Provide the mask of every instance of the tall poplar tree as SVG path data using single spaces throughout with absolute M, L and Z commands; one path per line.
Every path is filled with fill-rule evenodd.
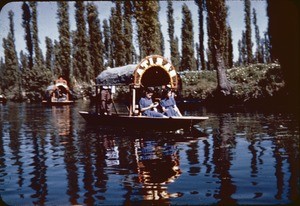
M 159 6 L 159 2 L 157 1 L 134 1 L 135 14 L 135 18 L 137 23 L 138 35 L 138 39 L 140 51 L 140 55 L 143 59 L 146 56 L 154 54 L 162 55 L 161 47 L 162 41 L 162 34 L 160 30 L 160 26 L 158 18 Z
M 172 65 L 176 66 L 175 65 L 177 66 L 176 69 L 179 69 L 180 65 L 181 59 L 179 51 L 179 40 L 177 36 L 176 36 L 172 45 L 173 50 L 174 48 L 174 52 L 173 56 L 174 54 L 174 59 L 175 59 L 177 60 L 173 60 L 176 62 Z
M 242 64 L 245 65 L 247 64 L 247 46 L 246 39 L 246 35 L 245 31 L 242 31 L 242 42 L 241 40 L 242 45 L 241 43 L 242 58 L 243 61 Z
M 82 81 L 82 77 L 83 78 L 79 70 L 78 64 L 77 61 L 76 54 L 78 57 L 78 52 L 79 48 L 78 48 L 79 46 L 77 42 L 78 42 L 76 38 L 77 36 L 77 31 L 74 30 L 70 31 L 71 51 L 71 61 L 70 76 L 72 80 L 72 76 L 77 81 L 78 80 Z
M 257 24 L 257 18 L 256 11 L 253 7 L 253 23 L 255 31 L 256 46 L 255 59 L 256 63 L 263 63 L 263 57 L 262 50 L 261 39 L 259 31 L 259 28 Z
M 242 37 L 238 42 L 239 59 L 239 63 L 240 67 L 242 65 L 246 65 L 247 61 L 246 46 L 246 36 L 244 31 L 242 31 Z
M 212 21 L 210 19 L 210 15 L 207 15 L 206 19 L 207 23 L 207 39 L 208 37 L 207 44 L 207 48 L 206 52 L 207 58 L 207 69 L 210 70 L 216 70 L 216 64 L 217 66 L 216 57 L 217 56 L 213 55 L 214 48 L 213 39 L 213 32 L 210 27 L 210 23 L 208 22 Z
M 212 48 L 212 55 L 216 57 L 217 81 L 218 79 L 218 91 L 225 96 L 231 94 L 231 86 L 226 76 L 225 65 L 224 54 L 226 47 L 226 38 L 227 28 L 226 24 L 227 12 L 225 0 L 211 0 L 206 2 L 207 8 L 207 12 L 209 17 L 208 26 L 210 31 Z
M 233 50 L 232 35 L 232 31 L 230 26 L 227 26 L 227 63 L 229 68 L 232 68 L 233 66 Z
M 238 55 L 238 60 L 237 64 L 240 66 L 241 66 L 243 61 L 242 58 L 243 58 L 242 55 L 242 41 L 240 40 L 238 40 L 238 53 L 239 57 Z
M 32 16 L 31 26 L 32 30 L 32 36 L 34 51 L 34 64 L 40 66 L 43 64 L 43 57 L 42 52 L 39 46 L 38 30 L 37 19 L 37 2 L 31 1 L 33 2 L 29 2 L 31 8 Z
M 209 25 L 210 25 L 209 23 L 210 21 L 209 16 L 208 14 L 206 18 L 207 22 L 207 39 L 208 37 L 207 44 L 206 54 L 207 56 L 207 65 L 206 65 L 208 70 L 212 70 L 216 69 L 215 67 L 216 63 L 216 59 L 215 56 L 212 55 L 212 52 L 214 49 L 212 42 L 212 37 L 213 35 L 211 34 L 212 32 Z
M 68 81 L 68 83 L 72 84 L 72 82 L 70 82 L 71 78 L 70 74 L 71 64 L 71 45 L 70 40 L 71 36 L 70 32 L 69 13 L 69 7 L 68 2 L 64 1 L 59 1 L 57 2 L 58 8 L 57 14 L 58 18 L 58 22 L 59 42 L 59 50 L 60 54 L 57 56 L 59 59 L 59 70 L 62 72 L 58 75 L 61 76 Z
M 61 75 L 62 74 L 62 70 L 60 64 L 61 66 L 60 59 L 61 59 L 60 56 L 61 52 L 60 49 L 60 45 L 58 41 L 56 40 L 54 40 L 54 45 L 53 50 L 54 54 L 53 58 L 54 56 L 53 63 L 54 61 L 53 66 L 53 75 L 57 77 Z
M 18 84 L 20 79 L 20 74 L 19 70 L 18 59 L 16 50 L 15 45 L 14 24 L 14 15 L 13 11 L 10 10 L 8 13 L 9 17 L 9 32 L 7 36 L 7 38 L 3 38 L 4 58 L 5 64 L 5 68 L 3 71 L 3 75 L 2 90 L 4 91 L 8 89 L 11 89 L 18 88 Z M 17 96 L 19 91 L 15 91 Z
M 4 62 L 4 58 L 2 56 L 0 59 L 0 91 L 2 94 L 2 88 L 4 85 L 4 78 L 5 80 L 4 74 L 5 66 Z
M 110 29 L 107 19 L 104 19 L 103 22 L 103 30 L 104 46 L 104 55 L 105 61 L 103 62 L 106 62 L 104 66 L 106 67 L 107 66 L 111 65 L 112 63 L 111 64 L 112 59 L 110 55 L 111 54 L 110 50 L 111 40 Z
M 112 48 L 114 61 L 115 62 L 114 66 L 121 66 L 125 65 L 125 46 L 124 42 L 123 25 L 123 19 L 121 5 L 122 5 L 120 1 L 115 1 L 116 5 L 115 10 L 112 10 L 111 17 L 111 22 L 113 22 L 113 24 L 111 24 L 111 38 L 113 49 Z
M 23 2 L 22 7 L 23 12 L 22 15 L 22 25 L 25 31 L 25 35 L 24 37 L 26 44 L 26 48 L 29 54 L 28 60 L 29 62 L 29 69 L 32 69 L 33 65 L 33 46 L 31 30 L 31 14 L 30 9 L 27 3 L 25 2 Z
M 98 16 L 98 12 L 97 8 L 94 3 L 89 3 L 87 6 L 87 15 L 89 38 L 90 38 L 89 43 L 90 41 L 89 50 L 91 55 L 90 56 L 91 60 L 92 74 L 93 80 L 97 75 L 104 70 L 104 60 L 103 56 L 104 52 L 104 46 L 102 40 L 102 33 L 100 29 L 101 28 L 100 21 Z
M 181 53 L 182 53 L 181 63 L 180 70 L 196 70 L 196 61 L 194 55 L 194 41 L 193 24 L 192 17 L 191 13 L 186 4 L 185 3 L 182 7 L 182 17 L 183 15 L 181 32 L 182 44 L 182 49 Z
M 203 16 L 204 10 L 204 0 L 195 0 L 195 2 L 198 6 L 198 10 L 199 28 L 199 50 L 198 48 L 201 64 L 201 68 L 202 70 L 206 70 L 206 65 L 204 55 L 204 25 L 203 27 L 204 21 L 204 14 Z
M 29 82 L 30 81 L 26 81 L 26 77 L 28 76 L 29 71 L 32 71 L 29 68 L 29 64 L 27 55 L 22 51 L 24 50 L 21 50 L 20 55 L 20 59 L 19 57 L 20 63 L 20 67 L 21 77 L 22 89 L 25 88 L 26 88 L 30 87 Z
M 176 69 L 178 69 L 180 65 L 180 56 L 178 48 L 178 39 L 175 35 L 174 21 L 173 14 L 174 16 L 173 4 L 171 0 L 168 0 L 168 9 L 167 13 L 168 23 L 168 30 L 170 46 L 171 61 L 173 65 Z M 177 42 L 176 39 L 176 37 L 177 38 Z
M 51 71 L 52 76 L 53 74 L 53 67 L 54 51 L 54 47 L 52 41 L 49 37 L 45 37 L 46 49 L 46 57 L 45 62 L 46 68 L 50 71 Z
M 93 76 L 91 71 L 90 64 L 90 56 L 88 48 L 88 40 L 86 28 L 85 11 L 85 6 L 83 1 L 76 1 L 75 4 L 75 17 L 77 29 L 75 33 L 75 36 L 73 41 L 75 45 L 72 46 L 76 48 L 74 51 L 74 56 L 75 60 L 73 65 L 73 69 L 79 71 L 79 76 L 75 78 L 77 78 L 86 81 L 84 82 L 88 82 L 91 78 L 94 79 L 94 74 Z
M 112 7 L 111 10 L 111 15 L 109 19 L 109 23 L 110 27 L 109 26 L 110 31 L 109 29 L 110 37 L 110 44 L 108 45 L 109 47 L 109 57 L 110 55 L 109 67 L 115 67 L 115 55 L 114 57 L 115 53 L 114 48 L 115 48 L 114 43 L 115 43 L 114 28 L 115 30 L 114 21 L 114 16 L 116 12 L 114 7 Z
M 267 0 L 268 5 L 267 8 L 267 13 L 269 17 L 268 34 L 270 43 L 272 46 L 270 51 L 271 53 L 271 61 L 278 60 L 281 66 L 287 89 L 288 93 L 288 98 L 283 98 L 281 99 L 290 105 L 287 106 L 293 106 L 294 110 L 299 117 L 300 94 L 299 87 L 300 89 L 299 80 L 299 73 L 300 63 L 299 59 L 300 55 L 300 43 L 299 39 L 300 33 L 299 24 L 300 26 L 299 17 L 299 1 L 281 1 Z M 290 199 L 296 202 L 299 200 L 298 190 L 297 179 L 297 175 L 291 177 L 289 181 L 292 182 L 291 188 L 289 192 L 289 199 Z M 299 165 L 294 165 L 293 169 L 299 168 Z M 292 146 L 290 150 L 293 150 Z
M 165 45 L 163 35 L 161 28 L 161 24 L 159 24 L 160 38 L 160 44 L 161 48 L 160 49 L 162 57 L 163 55 L 164 57 Z
M 47 71 L 45 65 L 42 50 L 40 49 L 39 42 L 38 34 L 37 9 L 37 2 L 31 1 L 33 2 L 29 2 L 30 7 L 31 9 L 32 19 L 31 24 L 32 32 L 32 36 L 34 52 L 34 58 L 32 72 L 31 71 L 29 82 L 30 80 L 30 87 L 26 88 L 27 98 L 32 101 L 40 101 L 42 98 L 41 94 L 43 93 L 45 88 L 50 81 L 51 75 L 50 71 Z
M 245 18 L 245 27 L 246 43 L 247 59 L 247 63 L 249 64 L 253 62 L 252 46 L 253 46 L 252 42 L 251 27 L 251 1 L 249 0 L 244 0 L 244 4 Z
M 134 51 L 133 40 L 133 31 L 132 20 L 133 8 L 132 1 L 124 1 L 124 37 L 125 55 L 125 64 L 132 64 L 134 60 L 135 50 Z
M 33 52 L 34 46 L 32 36 L 32 28 L 31 23 L 32 25 L 31 19 L 32 17 L 29 5 L 25 2 L 23 2 L 22 7 L 22 12 L 23 10 L 22 17 L 22 25 L 25 31 L 24 39 L 25 39 L 26 44 L 26 48 L 28 52 L 28 57 L 24 52 L 20 53 L 20 57 L 22 72 L 22 85 L 25 92 L 30 92 L 33 79 L 35 79 L 36 74 L 33 70 L 33 58 L 34 50 Z M 28 60 L 28 63 L 24 62 Z
M 270 49 L 271 51 L 270 40 L 268 33 L 269 32 L 264 32 L 263 46 L 264 50 L 263 48 L 263 54 L 264 62 L 269 63 L 273 62 L 272 61 L 271 58 Z

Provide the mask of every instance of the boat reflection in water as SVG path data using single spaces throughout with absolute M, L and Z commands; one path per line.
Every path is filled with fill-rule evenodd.
M 179 165 L 179 160 L 178 151 L 176 146 L 165 143 L 160 144 L 155 141 L 145 141 L 142 139 L 137 139 L 135 142 L 135 150 L 137 161 L 138 176 L 139 182 L 143 184 L 142 189 L 142 194 L 145 200 L 158 200 L 173 197 L 177 197 L 181 194 L 176 193 L 170 194 L 167 190 L 167 185 L 175 181 L 179 177 L 181 173 Z
M 55 125 L 60 136 L 66 136 L 70 135 L 71 123 L 71 116 L 70 105 L 65 105 L 63 106 L 52 106 L 52 117 L 53 125 Z
M 166 133 L 141 132 L 96 127 L 89 125 L 78 115 L 78 111 L 85 107 L 84 103 L 61 107 L 46 107 L 39 104 L 18 104 L 9 102 L 5 105 L 0 105 L 0 204 L 15 205 L 189 205 L 263 205 L 267 204 L 274 205 L 292 204 L 299 198 L 299 119 L 290 113 L 278 112 L 263 113 L 258 111 L 254 112 L 240 112 L 188 111 L 191 115 L 208 114 L 211 118 L 201 124 L 206 137 L 172 132 Z
M 114 139 L 110 139 L 104 138 L 103 146 L 104 146 L 106 152 L 105 153 L 105 162 L 107 167 L 117 166 L 120 165 L 119 156 L 119 147 L 115 144 L 115 140 Z

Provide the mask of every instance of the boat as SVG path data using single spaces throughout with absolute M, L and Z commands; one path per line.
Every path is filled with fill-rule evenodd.
M 189 116 L 177 117 L 162 118 L 158 117 L 136 116 L 132 116 L 118 115 L 115 114 L 111 115 L 102 115 L 98 113 L 91 112 L 79 111 L 80 115 L 89 123 L 99 125 L 108 126 L 112 126 L 114 125 L 118 127 L 134 129 L 143 130 L 149 130 L 147 129 L 153 130 L 157 129 L 161 130 L 163 129 L 167 130 L 188 129 L 194 125 L 198 123 L 208 119 L 208 117 Z
M 71 95 L 70 90 L 68 86 L 67 81 L 61 77 L 53 82 L 55 83 L 47 87 L 45 97 L 43 101 L 42 102 L 43 104 L 52 105 L 67 105 L 75 103 L 73 102 L 75 101 L 71 100 Z
M 7 98 L 4 96 L 6 95 L 0 94 L 0 103 L 6 104 L 5 103 L 7 102 Z
M 96 100 L 95 109 L 94 111 L 79 111 L 79 113 L 89 124 L 105 126 L 111 126 L 134 129 L 142 130 L 146 129 L 147 130 L 151 129 L 168 130 L 189 129 L 193 126 L 209 118 L 205 116 L 180 116 L 164 118 L 165 117 L 152 117 L 142 116 L 140 111 L 138 102 L 141 97 L 143 89 L 149 87 L 153 87 L 161 89 L 167 86 L 174 90 L 180 89 L 180 79 L 173 65 L 165 58 L 159 55 L 153 55 L 145 57 L 138 65 L 132 64 L 114 68 L 108 68 L 99 74 L 96 79 L 95 91 L 96 97 L 99 97 L 99 92 L 102 86 L 125 86 L 129 87 L 130 101 L 127 106 L 128 110 L 128 114 L 119 114 L 115 108 L 115 113 L 111 115 L 105 115 L 99 108 L 100 99 Z

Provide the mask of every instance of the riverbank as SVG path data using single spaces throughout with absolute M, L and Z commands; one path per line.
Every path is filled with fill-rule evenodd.
M 286 95 L 285 87 L 285 83 L 283 79 L 283 75 L 279 64 L 274 63 L 272 64 L 255 64 L 244 67 L 238 67 L 229 69 L 226 71 L 228 80 L 231 84 L 232 89 L 232 93 L 224 99 L 216 92 L 217 84 L 217 76 L 216 71 L 202 71 L 198 72 L 194 71 L 181 72 L 180 74 L 182 81 L 182 90 L 181 97 L 188 101 L 197 99 L 206 102 L 219 104 L 220 97 L 221 98 L 229 103 L 238 104 L 249 104 L 259 102 L 269 101 L 269 99 L 280 98 Z
M 192 103 L 200 103 L 208 105 L 220 105 L 220 100 L 224 106 L 224 104 L 233 105 L 269 104 L 271 102 L 283 101 L 288 93 L 285 88 L 285 83 L 283 79 L 282 69 L 279 64 L 275 63 L 270 64 L 255 64 L 244 67 L 237 67 L 226 70 L 228 80 L 231 83 L 232 91 L 231 95 L 224 97 L 218 94 L 216 90 L 217 86 L 217 76 L 216 71 L 189 71 L 179 72 L 180 77 L 182 84 L 182 89 L 179 94 L 177 99 L 179 102 Z M 91 84 L 76 82 L 74 89 L 74 96 L 77 98 L 88 98 L 92 92 L 92 85 Z M 123 101 L 126 96 L 126 89 L 122 88 L 117 90 L 117 94 L 115 95 L 116 101 Z M 28 99 L 26 100 L 32 102 L 36 101 L 42 97 L 42 94 L 30 95 L 35 98 Z M 6 95 L 9 100 L 13 101 L 17 98 L 9 98 L 14 95 Z M 23 100 L 27 98 L 22 98 Z

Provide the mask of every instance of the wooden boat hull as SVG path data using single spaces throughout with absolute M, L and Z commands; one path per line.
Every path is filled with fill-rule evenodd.
M 180 117 L 160 118 L 156 117 L 136 116 L 114 115 L 101 115 L 96 113 L 92 113 L 80 111 L 80 115 L 90 124 L 96 125 L 109 126 L 128 128 L 140 130 L 159 129 L 167 130 L 188 129 L 192 126 L 200 122 L 208 119 L 208 117 L 202 117 L 188 116 Z
M 8 101 L 5 99 L 0 99 L 0 103 L 6 104 L 5 103 Z
M 0 96 L 0 103 L 1 103 L 5 104 L 7 100 L 5 96 L 1 95 Z

